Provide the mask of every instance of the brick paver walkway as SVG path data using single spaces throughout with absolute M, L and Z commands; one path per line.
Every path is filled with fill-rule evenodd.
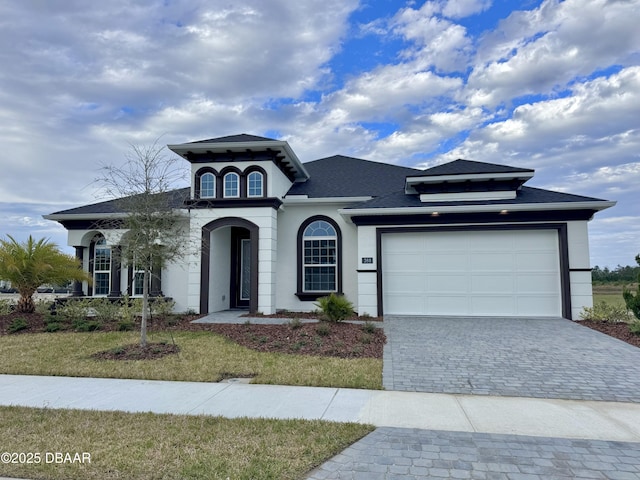
M 640 444 L 634 443 L 563 439 L 479 433 L 448 432 L 395 428 L 379 428 L 312 472 L 307 478 L 311 480 L 340 479 L 362 480 L 425 479 L 430 478 L 500 480 L 597 479 L 628 480 L 640 480 Z
M 637 373 L 637 367 L 640 363 L 640 349 L 564 319 L 392 317 L 385 317 L 384 326 L 387 339 L 384 355 L 383 382 L 385 389 L 391 390 L 547 398 L 640 402 L 640 377 Z

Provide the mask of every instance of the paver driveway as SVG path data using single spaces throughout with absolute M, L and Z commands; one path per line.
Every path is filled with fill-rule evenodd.
M 404 317 L 385 317 L 384 324 L 387 341 L 384 353 L 383 386 L 390 390 L 573 399 L 640 402 L 640 376 L 637 369 L 640 364 L 640 349 L 565 319 L 555 318 Z
M 479 433 L 449 432 L 394 428 L 379 428 L 318 468 L 308 476 L 309 480 L 333 479 L 370 480 L 396 480 L 446 478 L 451 479 L 518 480 L 580 479 L 640 480 L 640 444 L 634 443 L 535 437 Z

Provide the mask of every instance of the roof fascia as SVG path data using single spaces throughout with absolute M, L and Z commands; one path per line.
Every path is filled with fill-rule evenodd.
M 582 210 L 589 209 L 600 211 L 614 206 L 618 202 L 612 201 L 583 201 L 581 202 L 561 202 L 539 203 L 513 204 L 491 204 L 469 205 L 438 205 L 415 207 L 370 208 L 345 208 L 338 211 L 340 215 L 350 218 L 354 216 L 402 215 L 415 214 L 454 213 L 495 212 L 510 211 L 533 211 L 562 210 Z
M 310 176 L 308 172 L 304 166 L 290 146 L 287 141 L 273 140 L 267 141 L 220 142 L 175 144 L 166 146 L 175 153 L 183 157 L 189 152 L 198 153 L 205 153 L 208 151 L 245 151 L 252 148 L 257 149 L 277 148 L 285 151 L 288 160 L 292 163 L 296 170 L 296 183 L 301 182 L 305 182 Z
M 434 175 L 425 175 L 407 176 L 406 179 L 407 185 L 411 185 L 423 183 L 434 183 L 453 182 L 476 181 L 496 179 L 501 179 L 505 180 L 512 179 L 520 179 L 527 180 L 533 177 L 535 172 L 533 171 L 527 171 L 523 172 L 488 173 L 462 174 Z
M 296 196 L 284 197 L 283 200 L 283 205 L 298 205 L 321 204 L 341 204 L 345 203 L 350 204 L 368 201 L 374 198 L 370 196 L 350 197 L 328 197 L 310 198 L 305 195 L 294 195 Z

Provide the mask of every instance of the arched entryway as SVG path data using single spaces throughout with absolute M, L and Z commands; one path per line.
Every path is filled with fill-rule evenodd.
M 258 302 L 258 249 L 259 227 L 248 220 L 235 217 L 225 217 L 206 224 L 202 229 L 201 270 L 200 305 L 200 313 L 208 313 L 229 308 L 248 308 L 251 313 L 256 313 Z

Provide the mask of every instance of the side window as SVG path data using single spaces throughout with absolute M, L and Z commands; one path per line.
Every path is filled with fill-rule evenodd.
M 106 239 L 102 238 L 95 242 L 94 254 L 93 273 L 93 277 L 94 295 L 99 296 L 105 296 L 109 294 L 111 274 L 111 248 L 106 243 Z
M 247 187 L 248 197 L 261 197 L 264 195 L 263 184 L 263 173 L 255 171 L 249 174 L 247 178 Z
M 200 178 L 200 198 L 215 198 L 215 176 L 212 172 L 208 172 L 203 174 Z
M 235 198 L 239 197 L 239 175 L 236 173 L 227 173 L 224 177 L 224 198 Z

